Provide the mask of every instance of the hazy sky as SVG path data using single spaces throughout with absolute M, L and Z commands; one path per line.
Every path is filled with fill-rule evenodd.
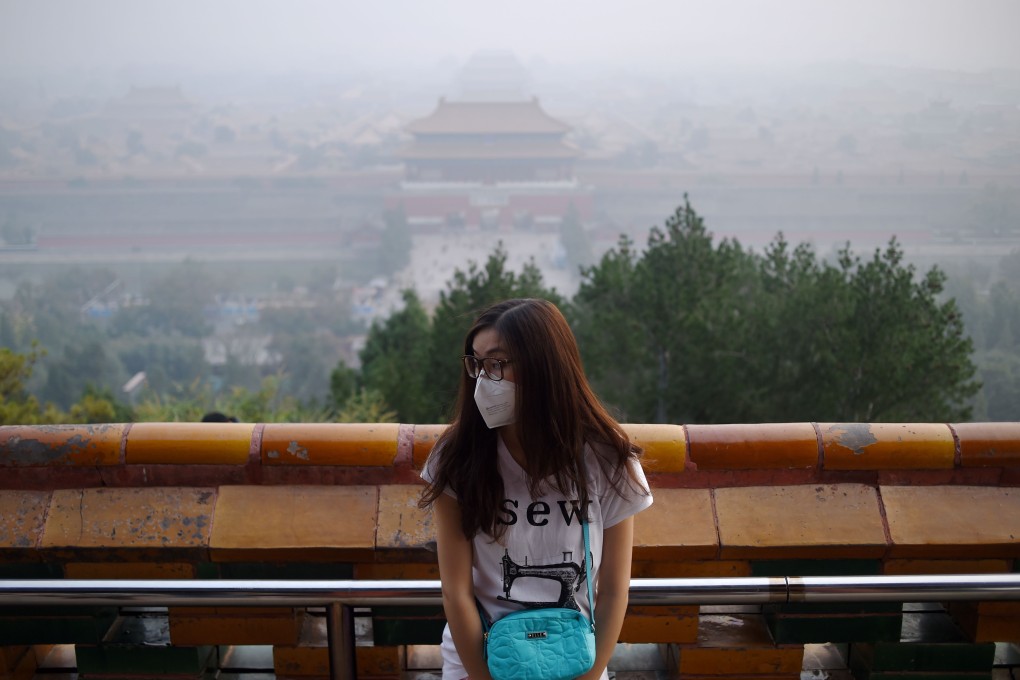
M 333 70 L 333 66 L 404 67 L 434 64 L 449 56 L 462 60 L 478 49 L 511 49 L 525 62 L 536 57 L 559 65 L 606 64 L 652 70 L 714 66 L 737 67 L 851 59 L 865 62 L 971 70 L 1002 67 L 1020 68 L 1020 0 L 618 0 L 515 0 L 507 2 L 476 0 L 379 0 L 375 2 L 332 0 L 0 0 L 0 73 L 25 75 L 86 67 L 157 66 L 222 72 L 243 69 L 276 72 L 298 69 Z

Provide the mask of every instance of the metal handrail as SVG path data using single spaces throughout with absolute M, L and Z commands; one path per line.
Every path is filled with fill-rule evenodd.
M 0 606 L 49 606 L 72 605 L 111 606 L 325 606 L 331 679 L 353 680 L 355 676 L 353 608 L 381 605 L 423 606 L 442 604 L 441 584 L 436 580 L 144 580 L 0 579 Z M 916 602 L 1020 600 L 1020 574 L 968 574 L 944 575 L 704 578 L 631 579 L 630 603 L 635 605 L 752 604 L 808 602 Z

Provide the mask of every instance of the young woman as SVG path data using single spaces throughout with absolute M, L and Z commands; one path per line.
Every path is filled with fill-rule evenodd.
M 590 525 L 591 574 L 595 587 L 596 661 L 586 680 L 604 677 L 621 628 L 628 600 L 633 536 L 633 516 L 653 502 L 637 457 L 639 452 L 595 396 L 584 374 L 576 341 L 564 317 L 552 303 L 538 299 L 517 299 L 498 303 L 482 313 L 466 336 L 456 417 L 434 447 L 422 475 L 427 484 L 420 504 L 432 508 L 447 625 L 442 642 L 443 680 L 487 680 L 490 676 L 483 655 L 482 625 L 476 599 L 494 622 L 508 613 L 531 607 L 571 607 L 591 616 L 585 579 L 581 518 L 586 516 Z

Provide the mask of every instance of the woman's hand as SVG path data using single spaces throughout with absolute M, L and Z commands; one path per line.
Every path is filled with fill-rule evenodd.
M 433 518 L 435 523 L 438 558 L 444 609 L 455 646 L 469 677 L 473 680 L 491 680 L 487 665 L 483 657 L 483 636 L 481 620 L 475 601 L 472 576 L 473 550 L 472 542 L 464 536 L 461 526 L 461 512 L 458 500 L 445 493 L 440 495 L 433 506 Z
M 595 613 L 596 635 L 596 658 L 592 669 L 580 678 L 584 680 L 598 680 L 603 674 L 616 647 L 628 605 L 632 558 L 634 517 L 632 516 L 603 531 L 602 557 L 598 577 Z

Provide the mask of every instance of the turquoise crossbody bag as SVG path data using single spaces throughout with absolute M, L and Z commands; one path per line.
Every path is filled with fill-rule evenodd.
M 508 614 L 490 625 L 483 609 L 478 604 L 483 626 L 484 653 L 490 673 L 495 680 L 569 680 L 584 674 L 592 668 L 595 658 L 594 598 L 589 563 L 589 524 L 585 519 L 582 523 L 584 543 L 584 567 L 591 613 L 590 620 L 577 610 L 566 608 L 544 608 L 524 610 Z

